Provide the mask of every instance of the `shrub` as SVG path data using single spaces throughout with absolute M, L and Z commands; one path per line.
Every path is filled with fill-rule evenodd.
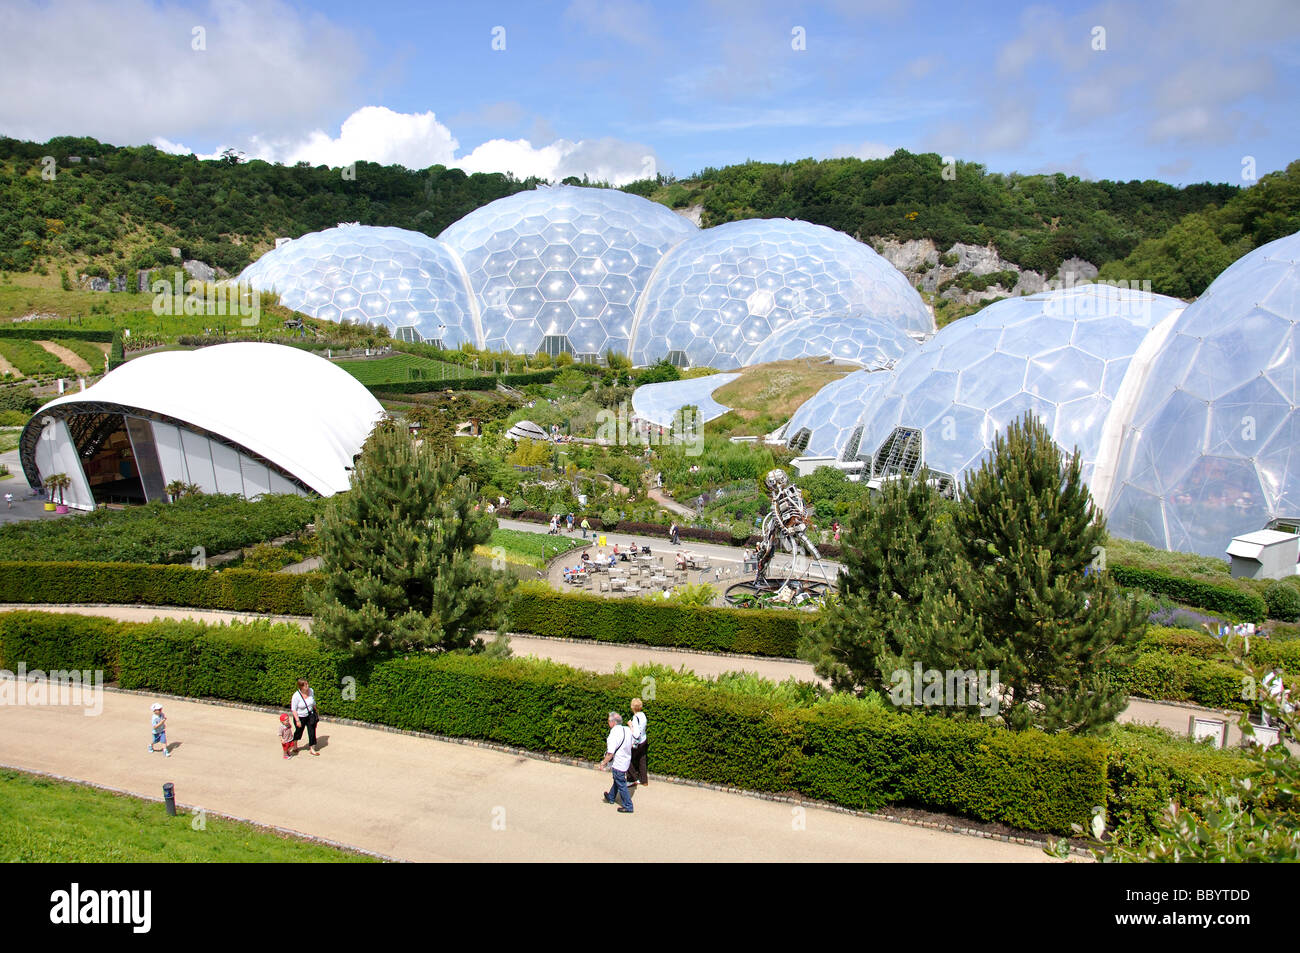
M 811 614 L 707 607 L 689 608 L 661 600 L 611 599 L 591 595 L 558 593 L 540 584 L 520 586 L 509 611 L 508 627 L 512 631 L 545 636 L 689 648 L 702 651 L 719 651 L 791 658 L 796 655 L 800 621 L 812 618 Z
M 15 603 L 99 603 L 174 606 L 297 615 L 307 614 L 303 591 L 307 586 L 321 584 L 317 574 L 266 573 L 243 569 L 197 570 L 182 566 L 81 562 L 26 562 L 0 561 L 0 599 Z
M 1108 826 L 1120 841 L 1129 843 L 1140 840 L 1167 808 L 1171 800 L 1186 806 L 1217 785 L 1226 783 L 1231 776 L 1249 773 L 1248 762 L 1238 753 L 1217 750 L 1205 744 L 1174 738 L 1161 729 L 1132 725 L 1114 725 L 1100 736 L 1107 749 L 1107 802 Z
M 1182 603 L 1224 613 L 1239 619 L 1258 623 L 1264 621 L 1267 608 L 1263 598 L 1225 585 L 1219 585 L 1181 577 L 1158 571 L 1111 564 L 1109 571 L 1120 585 L 1168 596 Z
M 1300 621 L 1300 589 L 1282 580 L 1276 580 L 1269 585 L 1265 591 L 1264 596 L 1270 618 L 1288 622 Z
M 250 501 L 237 496 L 203 494 L 170 503 L 159 501 L 123 510 L 100 510 L 66 519 L 15 523 L 0 527 L 0 549 L 8 559 L 41 560 L 87 560 L 138 563 L 190 563 L 194 546 L 202 546 L 211 555 L 272 539 L 301 529 L 314 518 L 320 501 L 294 495 L 276 495 Z

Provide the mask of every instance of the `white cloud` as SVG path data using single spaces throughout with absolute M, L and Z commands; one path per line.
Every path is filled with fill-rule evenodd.
M 140 143 L 160 137 L 231 138 L 247 128 L 270 127 L 294 136 L 327 119 L 357 96 L 363 61 L 352 34 L 315 15 L 303 15 L 278 0 L 228 0 L 161 6 L 142 0 L 116 0 L 111 5 L 91 0 L 10 0 L 0 6 L 0 133 L 40 141 L 56 135 L 86 135 L 116 143 Z M 194 48 L 200 38 L 205 49 Z
M 654 151 L 641 144 L 610 138 L 574 141 L 560 138 L 540 145 L 526 140 L 491 139 L 461 156 L 458 139 L 431 113 L 399 113 L 385 107 L 367 106 L 352 113 L 342 124 L 337 137 L 318 129 L 296 139 L 267 140 L 253 136 L 236 148 L 248 157 L 289 164 L 300 162 L 339 168 L 360 161 L 402 165 L 415 170 L 437 164 L 458 167 L 468 172 L 508 172 L 519 178 L 534 176 L 556 182 L 571 175 L 619 185 L 642 178 L 652 177 L 659 171 Z M 157 136 L 152 143 L 164 151 L 186 155 L 194 150 L 178 142 Z M 199 158 L 217 158 L 228 147 L 224 145 Z
M 856 145 L 838 145 L 832 148 L 829 157 L 836 158 L 854 157 L 861 159 L 878 159 L 890 157 L 896 150 L 892 147 L 879 143 L 867 141 Z
M 459 144 L 448 128 L 438 121 L 433 111 L 411 114 L 399 113 L 382 106 L 366 106 L 351 114 L 342 124 L 339 136 L 334 138 L 320 130 L 313 131 L 305 140 L 290 148 L 284 160 L 288 163 L 306 161 L 314 165 L 344 166 L 356 161 L 367 161 L 383 164 L 400 164 L 410 168 L 423 168 L 436 164 L 450 164 L 454 158 Z

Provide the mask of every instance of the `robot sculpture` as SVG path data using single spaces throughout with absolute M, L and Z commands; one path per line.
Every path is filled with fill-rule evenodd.
M 825 593 L 829 584 L 819 551 L 807 535 L 810 523 L 800 490 L 792 484 L 784 470 L 774 469 L 766 475 L 765 483 L 772 506 L 762 521 L 759 541 L 756 548 L 757 571 L 755 581 L 732 589 L 744 588 L 753 593 L 774 593 L 775 600 L 799 604 L 817 598 Z M 767 571 L 779 547 L 790 554 L 792 563 L 790 578 L 769 580 Z M 806 555 L 817 562 L 823 578 L 821 583 L 799 579 L 796 567 L 798 556 Z M 729 600 L 735 602 L 744 595 L 728 591 Z

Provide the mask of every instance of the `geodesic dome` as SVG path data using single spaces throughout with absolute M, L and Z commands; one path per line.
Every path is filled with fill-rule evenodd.
M 1130 362 L 1151 328 L 1185 304 L 1173 298 L 1103 285 L 1080 285 L 1061 290 L 1003 300 L 946 327 L 895 367 L 889 386 L 879 391 L 863 413 L 864 427 L 858 455 L 885 470 L 918 462 L 915 434 L 919 435 L 919 462 L 957 482 L 989 453 L 995 436 L 1028 410 L 1038 416 L 1064 451 L 1080 450 L 1085 479 L 1089 479 L 1103 439 L 1103 429 Z M 882 459 L 898 453 L 911 440 L 910 461 Z M 893 440 L 896 428 L 906 428 Z
M 825 386 L 799 407 L 789 421 L 783 435 L 787 446 L 804 456 L 815 457 L 833 456 L 842 460 L 854 459 L 857 454 L 862 430 L 860 417 L 874 395 L 887 384 L 891 377 L 889 370 L 859 370 Z
M 1229 267 L 1178 317 L 1147 368 L 1136 396 L 1106 513 L 1111 532 L 1166 548 L 1222 557 L 1231 537 L 1259 529 L 1276 517 L 1300 517 L 1300 413 L 1300 237 L 1298 233 L 1261 246 Z
M 886 320 L 860 315 L 830 321 L 814 318 L 796 321 L 775 332 L 754 350 L 748 363 L 756 364 L 774 361 L 826 355 L 836 360 L 852 363 L 864 368 L 874 370 L 890 368 L 908 353 L 916 349 L 917 344 L 904 330 Z
M 496 200 L 453 223 L 438 237 L 461 257 L 480 311 L 486 348 L 524 353 L 568 351 L 577 355 L 602 355 L 608 349 L 627 353 L 635 305 L 655 266 L 672 246 L 698 231 L 694 225 L 658 203 L 612 189 L 559 186 L 544 187 Z
M 260 291 L 276 291 L 285 306 L 322 320 L 387 326 L 393 336 L 411 340 L 440 340 L 449 348 L 479 341 L 474 310 L 459 263 L 446 246 L 422 233 L 398 228 L 351 225 L 309 233 L 266 253 L 242 272 L 237 279 Z
M 793 220 L 749 220 L 723 224 L 702 232 L 677 246 L 664 258 L 638 305 L 630 356 L 635 364 L 648 364 L 665 357 L 694 366 L 738 367 L 753 363 L 753 354 L 769 337 L 801 322 L 816 324 L 835 338 L 838 323 L 849 316 L 866 316 L 887 322 L 905 331 L 928 333 L 934 330 L 928 310 L 905 276 L 869 247 L 834 229 Z

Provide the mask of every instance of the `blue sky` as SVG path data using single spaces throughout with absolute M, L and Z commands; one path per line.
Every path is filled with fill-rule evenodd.
M 214 156 L 227 146 L 267 159 L 343 165 L 360 158 L 422 167 L 433 162 L 557 178 L 574 173 L 626 182 L 650 170 L 684 176 L 710 165 L 846 155 L 880 156 L 900 147 L 978 161 L 997 171 L 1061 171 L 1093 178 L 1239 182 L 1300 158 L 1300 1 L 1153 0 L 1137 4 L 913 3 L 906 0 L 829 0 L 805 3 L 764 0 L 587 0 L 431 3 L 138 0 L 16 0 L 0 8 L 0 133 L 35 139 L 70 133 Z

